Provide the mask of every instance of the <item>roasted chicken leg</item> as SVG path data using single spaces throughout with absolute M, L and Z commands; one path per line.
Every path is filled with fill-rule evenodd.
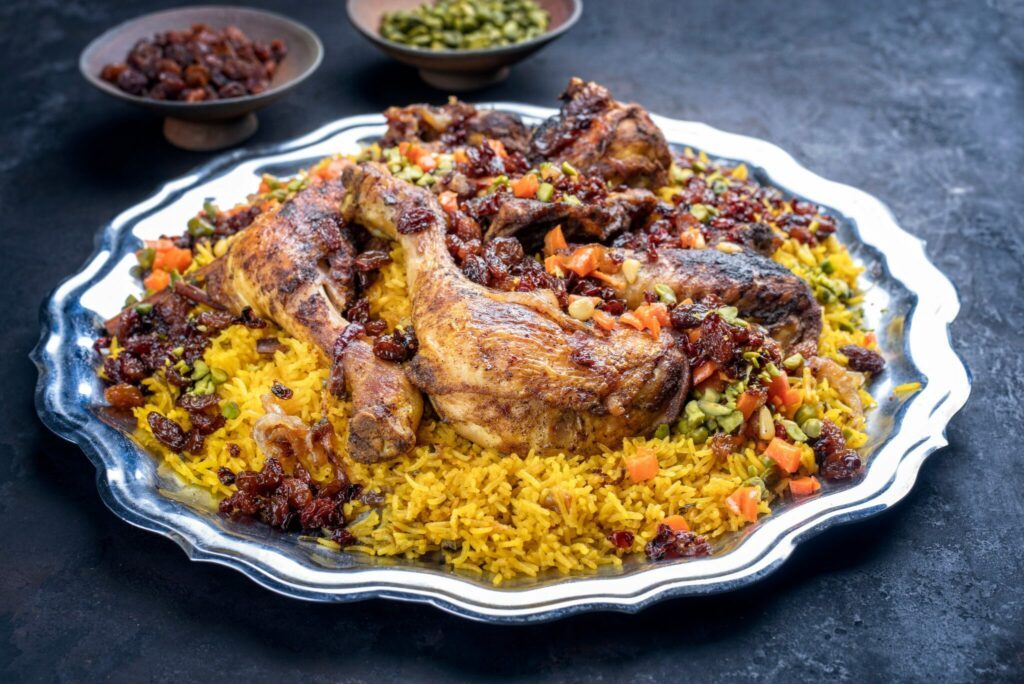
M 771 335 L 789 352 L 799 352 L 809 357 L 817 353 L 817 341 L 822 329 L 822 310 L 806 282 L 773 260 L 750 251 L 728 254 L 715 249 L 660 249 L 657 261 L 648 261 L 645 256 L 631 251 L 611 249 L 618 259 L 634 258 L 642 263 L 634 282 L 626 284 L 623 294 L 629 306 L 636 307 L 644 302 L 644 291 L 653 291 L 656 284 L 662 283 L 672 288 L 678 298 L 698 300 L 709 295 L 715 296 L 726 304 L 736 306 L 740 316 L 765 326 Z
M 246 307 L 278 324 L 290 335 L 318 346 L 335 364 L 340 363 L 354 408 L 349 424 L 348 449 L 351 458 L 363 462 L 383 461 L 415 447 L 417 427 L 422 413 L 422 398 L 398 365 L 378 359 L 365 339 L 358 337 L 347 342 L 340 359 L 336 358 L 336 344 L 349 325 L 342 314 L 352 302 L 353 290 L 352 263 L 354 248 L 339 211 L 346 190 L 339 179 L 314 183 L 274 211 L 261 214 L 255 222 L 236 237 L 225 254 L 203 270 L 206 291 L 214 302 L 237 313 Z
M 563 313 L 552 291 L 506 292 L 493 290 L 469 281 L 454 264 L 445 245 L 446 218 L 432 193 L 394 177 L 378 164 L 366 163 L 346 169 L 343 179 L 349 191 L 344 214 L 378 235 L 399 241 L 404 246 L 408 282 L 413 305 L 412 319 L 420 347 L 407 368 L 412 381 L 429 396 L 439 415 L 454 426 L 458 433 L 478 444 L 508 452 L 589 452 L 603 446 L 619 446 L 624 438 L 646 433 L 676 417 L 690 387 L 689 363 L 666 332 L 656 339 L 645 333 L 621 328 L 606 334 Z

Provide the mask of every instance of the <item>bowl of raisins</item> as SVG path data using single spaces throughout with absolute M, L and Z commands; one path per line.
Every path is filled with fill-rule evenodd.
M 280 98 L 310 76 L 322 62 L 323 44 L 308 27 L 275 13 L 239 7 L 207 6 L 168 10 L 141 16 L 116 26 L 92 41 L 81 54 L 79 67 L 86 80 L 100 90 L 123 101 L 139 105 L 164 116 L 164 136 L 175 146 L 195 150 L 212 150 L 232 146 L 251 136 L 259 126 L 254 112 Z

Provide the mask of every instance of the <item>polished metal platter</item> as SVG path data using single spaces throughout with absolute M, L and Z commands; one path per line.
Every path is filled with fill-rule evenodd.
M 868 466 L 863 476 L 847 485 L 827 487 L 813 499 L 778 505 L 771 515 L 721 543 L 712 557 L 651 564 L 640 558 L 626 561 L 622 569 L 569 577 L 553 574 L 493 585 L 485 578 L 457 573 L 434 561 L 372 558 L 357 554 L 337 553 L 258 525 L 232 522 L 219 517 L 208 501 L 185 488 L 132 440 L 99 418 L 103 387 L 94 372 L 99 360 L 91 348 L 103 320 L 117 313 L 126 295 L 139 289 L 129 272 L 141 240 L 180 232 L 207 197 L 229 206 L 253 191 L 262 172 L 286 176 L 329 154 L 355 151 L 384 132 L 383 116 L 371 115 L 341 119 L 286 144 L 229 153 L 164 186 L 151 197 L 121 213 L 98 233 L 96 250 L 81 269 L 62 283 L 43 306 L 41 339 L 32 356 L 40 371 L 35 400 L 40 417 L 54 432 L 79 445 L 97 468 L 98 489 L 105 503 L 126 522 L 173 538 L 193 559 L 231 566 L 265 587 L 296 598 L 337 602 L 376 598 L 425 602 L 465 617 L 493 622 L 529 622 L 594 610 L 635 611 L 667 597 L 721 592 L 752 583 L 781 565 L 800 541 L 839 523 L 862 519 L 892 506 L 908 493 L 926 456 L 945 445 L 944 429 L 971 391 L 968 373 L 949 342 L 949 327 L 960 308 L 955 288 L 926 257 L 923 243 L 900 228 L 889 210 L 873 196 L 811 173 L 781 149 L 765 141 L 721 131 L 704 124 L 654 117 L 672 145 L 700 148 L 713 157 L 745 162 L 761 181 L 826 207 L 840 219 L 839 237 L 864 267 L 865 319 L 877 332 L 888 367 L 870 388 L 881 404 L 869 414 Z M 508 103 L 485 105 L 517 113 L 531 123 L 554 114 L 554 110 Z M 893 396 L 896 384 L 919 381 L 924 389 L 912 395 Z

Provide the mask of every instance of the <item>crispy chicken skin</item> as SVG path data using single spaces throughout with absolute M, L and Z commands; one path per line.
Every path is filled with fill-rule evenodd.
M 213 301 L 236 313 L 249 306 L 259 316 L 271 319 L 292 336 L 317 346 L 331 359 L 336 341 L 348 325 L 342 314 L 353 299 L 352 261 L 355 251 L 339 210 L 346 189 L 338 179 L 314 183 L 274 211 L 264 214 L 234 239 L 226 253 L 203 270 L 207 292 Z M 353 406 L 348 439 L 349 454 L 357 461 L 372 462 L 392 458 L 415 447 L 417 427 L 422 413 L 422 397 L 406 378 L 401 366 L 378 359 L 364 338 L 356 338 L 345 348 L 341 363 Z
M 656 188 L 665 185 L 671 161 L 670 150 L 663 134 L 643 108 L 636 104 L 623 104 L 614 100 L 607 89 L 595 83 L 573 78 L 562 97 L 564 103 L 559 114 L 545 121 L 534 133 L 530 144 L 531 158 L 559 163 L 567 161 L 584 174 L 598 176 L 616 185 L 620 183 L 636 187 Z
M 535 242 L 549 229 L 559 224 L 569 238 L 587 238 L 603 242 L 629 229 L 652 212 L 658 203 L 657 198 L 647 189 L 631 188 L 623 191 L 612 193 L 600 203 L 571 204 L 563 202 L 543 202 L 535 199 L 507 198 L 485 229 L 485 240 L 503 236 L 516 236 L 529 245 Z
M 427 191 L 393 177 L 380 165 L 367 163 L 347 169 L 343 178 L 351 193 L 345 204 L 345 216 L 403 245 L 419 350 L 407 368 L 412 381 L 427 393 L 439 415 L 454 426 L 458 433 L 480 445 L 521 454 L 532 448 L 544 453 L 564 451 L 593 452 L 601 445 L 619 447 L 623 438 L 646 433 L 676 417 L 691 385 L 688 362 L 667 333 L 656 339 L 634 330 L 616 329 L 607 335 L 562 313 L 551 291 L 500 292 L 470 282 L 453 263 L 445 245 L 446 218 L 434 197 Z
M 716 296 L 728 305 L 736 306 L 741 317 L 765 326 L 771 335 L 789 352 L 799 352 L 809 357 L 817 353 L 817 341 L 822 328 L 822 310 L 806 282 L 773 260 L 747 250 L 734 254 L 727 254 L 715 249 L 660 249 L 657 261 L 647 261 L 645 256 L 626 250 L 611 250 L 623 258 L 634 258 L 642 262 L 636 281 L 626 286 L 625 297 L 631 308 L 643 304 L 644 291 L 653 290 L 656 283 L 669 285 L 679 299 L 690 298 L 696 301 L 708 295 Z

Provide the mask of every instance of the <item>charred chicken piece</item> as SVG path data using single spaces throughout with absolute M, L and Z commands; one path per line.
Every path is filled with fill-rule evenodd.
M 663 134 L 643 108 L 636 104 L 623 104 L 614 100 L 605 87 L 573 77 L 562 98 L 565 103 L 558 115 L 547 120 L 534 132 L 530 145 L 531 158 L 537 161 L 568 162 L 583 174 L 600 176 L 615 185 L 624 184 L 636 187 L 656 188 L 665 185 L 671 161 L 670 151 Z
M 822 310 L 806 282 L 773 260 L 749 251 L 727 254 L 715 249 L 659 249 L 657 261 L 647 261 L 645 255 L 625 250 L 610 250 L 623 259 L 632 258 L 642 262 L 636 280 L 626 286 L 624 295 L 630 307 L 643 304 L 645 291 L 653 291 L 656 284 L 669 285 L 680 300 L 690 298 L 696 301 L 711 295 L 738 309 L 739 316 L 764 326 L 788 353 L 800 352 L 807 358 L 816 354 L 818 338 L 822 328 Z
M 232 242 L 226 254 L 203 269 L 207 292 L 214 302 L 236 313 L 249 306 L 256 314 L 274 321 L 290 335 L 319 347 L 342 371 L 353 403 L 348 442 L 349 453 L 356 461 L 371 462 L 392 458 L 415 447 L 417 427 L 422 413 L 422 397 L 406 378 L 401 367 L 378 359 L 366 339 L 353 334 L 338 359 L 336 343 L 350 325 L 340 313 L 352 304 L 354 247 L 341 218 L 340 207 L 346 189 L 338 179 L 313 184 L 272 212 L 264 213 Z
M 439 147 L 448 148 L 459 145 L 480 145 L 486 138 L 500 141 L 508 151 L 526 154 L 529 146 L 529 131 L 516 114 L 494 110 L 482 110 L 451 97 L 447 105 L 437 106 L 417 104 L 401 107 L 390 107 L 384 112 L 389 126 L 382 140 L 384 146 L 392 146 L 404 141 L 417 141 L 430 145 L 436 142 Z
M 556 225 L 561 225 L 565 234 L 571 239 L 591 239 L 603 242 L 631 228 L 650 214 L 658 204 L 658 200 L 650 191 L 643 189 L 629 189 L 624 191 L 612 193 L 600 203 L 571 204 L 563 202 L 543 202 L 538 200 L 509 197 L 503 200 L 487 226 L 484 235 L 486 240 L 506 236 L 516 236 L 529 245 L 536 244 L 546 231 Z M 467 209 L 472 216 L 474 203 L 489 199 L 485 197 L 467 202 Z
M 445 244 L 445 216 L 435 197 L 425 190 L 394 177 L 378 164 L 366 163 L 346 170 L 344 180 L 351 193 L 345 203 L 345 216 L 380 234 L 399 241 L 404 246 L 408 282 L 419 349 L 407 368 L 412 381 L 429 396 L 437 412 L 463 436 L 480 445 L 521 454 L 532 448 L 547 454 L 562 451 L 592 452 L 602 445 L 618 447 L 623 438 L 649 432 L 676 417 L 690 387 L 689 363 L 666 332 L 657 339 L 634 330 L 618 329 L 606 334 L 563 313 L 552 291 L 512 292 L 496 291 L 468 280 L 453 262 Z

